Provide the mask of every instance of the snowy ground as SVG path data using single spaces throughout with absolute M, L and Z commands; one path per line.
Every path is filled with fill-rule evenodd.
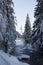
M 20 40 L 16 40 L 16 46 L 15 50 L 18 55 L 20 55 L 24 53 L 26 51 L 27 51 L 27 49 L 31 50 L 29 51 L 32 52 L 32 48 L 31 44 L 26 44 L 28 45 L 24 46 L 24 40 L 22 39 L 18 39 Z M 28 53 L 29 52 L 27 52 L 27 53 Z
M 9 64 L 0 54 L 0 65 L 9 65 Z
M 24 40 L 22 39 L 17 39 L 15 40 L 16 42 L 17 47 L 19 45 L 24 45 Z
M 23 46 L 25 45 L 25 44 L 23 39 L 19 39 L 15 40 L 16 42 L 16 46 L 21 46 L 19 45 Z M 27 49 L 32 49 L 32 45 L 31 44 L 27 44 L 24 48 L 24 49 L 29 48 Z
M 28 65 L 30 64 L 23 63 L 17 60 L 18 59 L 14 56 L 9 56 L 9 54 L 7 54 L 0 50 L 0 65 Z
M 23 39 L 16 39 L 18 40 L 14 40 L 16 41 L 16 45 L 15 49 L 16 53 L 15 51 L 16 55 L 21 55 L 23 53 L 23 49 L 24 43 Z
M 23 39 L 16 40 L 16 48 L 15 48 L 15 51 L 13 50 L 13 52 L 12 52 L 14 56 L 11 55 L 11 56 L 9 54 L 7 54 L 0 50 L 0 65 L 31 65 L 29 64 L 30 55 L 29 55 L 30 51 L 32 48 L 31 48 L 31 45 L 27 45 L 26 47 L 24 47 L 24 40 Z M 21 61 L 18 60 L 18 58 L 21 59 Z M 22 61 L 22 59 L 27 59 Z M 29 50 L 27 50 L 27 46 Z M 27 53 L 28 53 L 28 56 Z M 16 56 L 16 57 L 15 56 Z M 21 61 L 22 61 L 22 62 Z M 25 62 L 25 63 L 24 63 Z M 28 64 L 27 64 L 28 63 Z
M 16 51 L 14 55 L 16 55 L 19 60 L 20 61 L 25 62 L 29 64 L 30 56 L 30 55 L 32 52 L 32 46 L 30 44 L 24 45 L 24 40 L 23 39 L 19 39 L 17 40 L 16 41 L 16 46 L 15 51 Z
M 19 61 L 25 62 L 31 65 L 43 65 L 43 55 L 38 54 L 35 50 L 34 52 L 34 50 L 30 44 L 29 44 L 25 46 L 22 45 L 24 45 L 24 41 L 20 39 L 21 40 L 16 40 L 16 46 L 17 44 L 16 50 L 17 54 L 21 56 L 18 56 Z M 27 57 L 28 57 L 28 58 L 27 59 Z

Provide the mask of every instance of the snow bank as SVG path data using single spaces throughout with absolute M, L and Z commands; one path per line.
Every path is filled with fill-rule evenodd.
M 27 55 L 23 55 L 21 57 L 25 58 L 29 58 L 31 57 Z
M 30 56 L 26 55 L 25 55 L 18 56 L 18 60 L 19 58 L 20 60 L 24 58 L 25 59 L 30 59 Z
M 7 64 L 8 63 L 11 65 L 28 65 L 30 64 L 23 63 L 17 60 L 18 59 L 14 56 L 12 56 L 8 57 L 10 56 L 2 51 L 0 51 L 0 56 L 2 56 L 3 57 L 6 62 L 7 60 Z M 3 61 L 2 62 L 3 64 Z

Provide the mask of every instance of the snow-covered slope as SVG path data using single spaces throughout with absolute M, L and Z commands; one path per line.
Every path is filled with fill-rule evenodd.
M 1 55 L 0 57 L 0 65 L 10 65 Z
M 0 60 L 0 65 L 28 65 L 30 64 L 23 63 L 17 60 L 18 59 L 14 56 L 9 56 L 9 54 L 7 54 L 0 50 L 0 58 L 1 62 Z

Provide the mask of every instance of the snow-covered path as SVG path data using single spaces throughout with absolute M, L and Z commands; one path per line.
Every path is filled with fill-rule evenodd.
M 32 52 L 32 48 L 30 44 L 29 44 L 26 46 L 24 46 L 24 40 L 22 39 L 18 39 L 20 40 L 16 40 L 16 46 L 15 50 L 17 55 L 20 55 L 24 53 Z M 27 47 L 28 49 L 29 50 L 26 49 Z
M 15 52 L 16 54 L 14 55 L 18 55 L 17 56 L 22 54 L 23 52 L 24 40 L 22 39 L 17 39 L 16 42 Z
M 17 47 L 19 45 L 24 45 L 24 40 L 22 39 L 16 39 L 18 40 L 15 40 L 16 42 Z

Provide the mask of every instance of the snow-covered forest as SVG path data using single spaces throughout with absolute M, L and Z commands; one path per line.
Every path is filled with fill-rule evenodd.
M 19 64 L 24 65 L 43 65 L 43 0 L 36 0 L 37 5 L 36 3 L 35 6 L 34 11 L 34 15 L 35 21 L 34 19 L 33 27 L 31 26 L 31 22 L 28 11 L 27 14 L 28 15 L 24 17 L 26 17 L 24 29 L 24 31 L 22 34 L 22 25 L 21 28 L 21 34 L 18 30 L 17 32 L 16 26 L 18 25 L 17 22 L 16 18 L 17 16 L 15 14 L 16 12 L 14 8 L 15 6 L 14 5 L 15 1 L 14 3 L 13 0 L 0 0 L 0 65 L 21 65 Z

